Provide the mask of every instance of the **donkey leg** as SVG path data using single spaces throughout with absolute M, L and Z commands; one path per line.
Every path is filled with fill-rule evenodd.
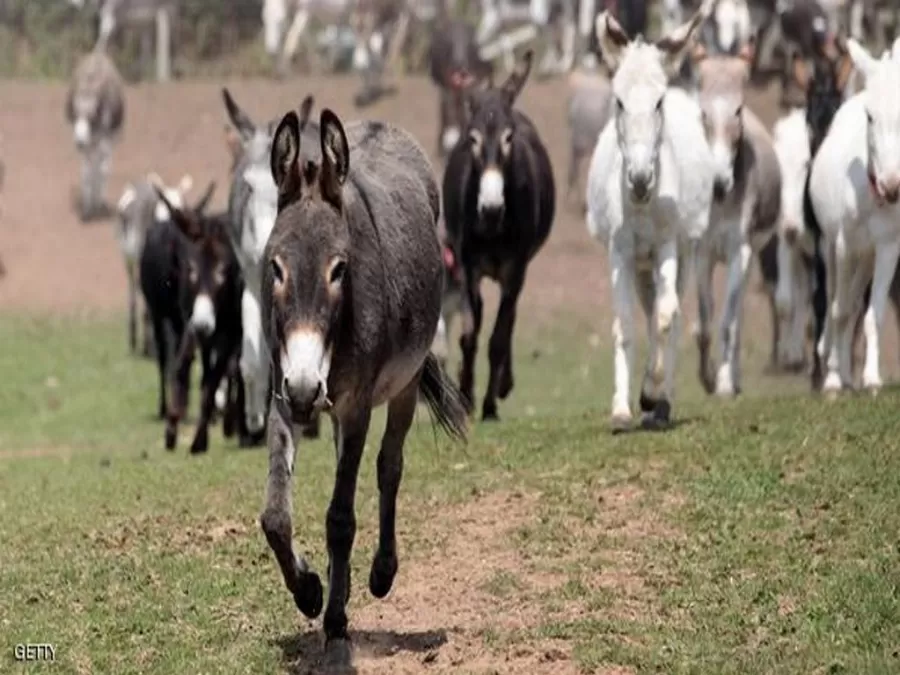
M 160 378 L 159 406 L 158 411 L 158 418 L 161 420 L 165 419 L 167 410 L 166 391 L 168 384 L 168 375 L 167 352 L 165 348 L 165 329 L 163 319 L 153 316 L 153 330 L 157 344 L 161 346 L 157 350 L 157 360 Z
M 888 296 L 900 253 L 900 242 L 893 242 L 889 245 L 880 245 L 876 250 L 870 303 L 864 318 L 866 342 L 865 363 L 863 373 L 863 386 L 874 392 L 881 388 L 882 382 L 880 372 L 880 347 L 879 342 L 883 326 L 884 313 Z
M 295 447 L 288 412 L 273 404 L 268 419 L 269 469 L 266 492 L 266 504 L 260 518 L 261 527 L 280 567 L 286 586 L 291 593 L 298 608 L 305 616 L 312 619 L 318 616 L 322 610 L 323 598 L 322 584 L 317 574 L 311 571 L 305 559 L 295 554 L 292 541 L 292 518 L 291 481 L 294 467 Z
M 614 315 L 612 329 L 614 344 L 614 389 L 611 420 L 613 432 L 621 431 L 631 426 L 632 416 L 630 401 L 630 380 L 633 358 L 634 326 L 633 320 L 634 288 L 635 275 L 633 262 L 621 255 L 614 245 L 610 253 L 610 264 Z
M 653 373 L 657 367 L 655 359 L 658 355 L 657 343 L 658 337 L 654 319 L 655 287 L 652 270 L 642 270 L 636 273 L 635 285 L 636 291 L 647 321 L 648 349 L 646 366 L 639 398 L 639 406 L 642 413 L 647 414 L 652 414 L 656 407 L 660 391 L 653 378 Z
M 194 438 L 190 450 L 193 455 L 206 452 L 208 448 L 208 428 L 215 409 L 215 399 L 216 393 L 228 366 L 228 358 L 222 353 L 214 360 L 212 359 L 211 348 L 203 349 L 202 357 L 203 365 L 203 376 L 201 388 L 201 401 L 200 412 Z
M 371 408 L 367 405 L 353 411 L 352 417 L 339 421 L 335 426 L 335 441 L 337 456 L 336 477 L 331 501 L 326 516 L 326 533 L 329 561 L 329 590 L 323 624 L 326 640 L 326 664 L 343 663 L 349 655 L 349 638 L 347 627 L 346 605 L 349 599 L 350 583 L 350 556 L 356 532 L 355 497 L 359 466 L 371 417 Z
M 515 323 L 518 298 L 524 284 L 525 270 L 525 263 L 519 263 L 519 267 L 504 284 L 496 321 L 489 345 L 489 360 L 490 368 L 489 381 L 483 405 L 483 419 L 497 419 L 496 398 L 505 399 L 515 386 L 512 365 L 512 336 Z
M 459 343 L 462 351 L 462 359 L 460 367 L 460 389 L 467 409 L 470 415 L 474 407 L 474 366 L 477 349 L 478 336 L 481 328 L 483 304 L 480 289 L 480 278 L 475 277 L 474 273 L 464 269 L 463 296 L 463 324 Z
M 175 448 L 178 424 L 185 414 L 187 406 L 190 370 L 193 362 L 196 345 L 193 330 L 187 330 L 183 334 L 176 359 L 171 381 L 171 399 L 167 416 L 167 422 L 165 432 L 165 448 L 171 450 Z
M 136 282 L 134 272 L 134 266 L 129 262 L 127 267 L 128 281 L 128 323 L 129 345 L 130 351 L 133 355 L 137 353 L 137 344 L 138 340 L 137 333 L 137 299 Z
M 713 263 L 711 253 L 707 247 L 703 246 L 698 251 L 695 262 L 697 278 L 698 308 L 698 327 L 697 340 L 699 359 L 699 380 L 707 394 L 712 394 L 715 390 L 715 379 L 710 357 L 711 335 L 711 325 L 714 312 L 714 301 L 712 285 Z
M 406 436 L 414 418 L 418 395 L 419 377 L 415 377 L 409 384 L 404 391 L 389 403 L 386 427 L 377 461 L 377 474 L 380 497 L 379 508 L 379 544 L 372 563 L 369 581 L 370 592 L 377 598 L 384 598 L 391 589 L 398 567 L 395 526 L 396 514 L 396 500 L 402 476 L 403 466 L 403 448 Z
M 833 312 L 837 353 L 837 370 L 839 377 L 839 388 L 853 388 L 852 351 L 856 325 L 856 319 L 860 311 L 860 300 L 865 290 L 867 279 L 871 278 L 873 261 L 868 256 L 862 257 L 850 255 L 845 251 L 841 252 L 839 247 L 837 258 L 837 274 Z M 826 389 L 833 390 L 830 373 L 826 383 Z
M 740 392 L 740 371 L 739 367 L 740 345 L 740 333 L 743 297 L 746 275 L 752 255 L 752 249 L 748 243 L 743 242 L 732 251 L 729 262 L 725 305 L 720 328 L 720 340 L 721 360 L 716 379 L 716 395 L 726 397 L 734 396 Z
M 680 299 L 685 269 L 679 270 L 680 259 L 677 242 L 673 239 L 662 245 L 658 250 L 655 274 L 656 288 L 654 314 L 656 340 L 655 349 L 657 353 L 654 357 L 654 368 L 651 374 L 654 390 L 663 392 L 655 401 L 652 419 L 654 425 L 668 425 L 670 420 L 674 381 L 675 359 L 677 352 L 678 331 L 680 327 Z

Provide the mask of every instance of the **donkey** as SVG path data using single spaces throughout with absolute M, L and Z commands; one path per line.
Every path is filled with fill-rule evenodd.
M 769 242 L 775 233 L 781 208 L 781 175 L 772 140 L 761 121 L 745 105 L 745 88 L 749 80 L 753 56 L 751 48 L 745 47 L 738 56 L 707 57 L 702 49 L 694 52 L 699 74 L 699 99 L 703 123 L 713 162 L 713 202 L 708 229 L 697 248 L 696 263 L 699 329 L 697 339 L 700 358 L 700 380 L 707 392 L 727 397 L 740 393 L 740 346 L 744 291 L 750 262 Z M 727 264 L 728 274 L 725 307 L 721 320 L 720 345 L 721 361 L 714 375 L 710 357 L 710 328 L 713 312 L 712 274 L 716 263 Z M 773 338 L 773 353 L 778 343 Z
M 865 360 L 862 377 L 863 387 L 875 393 L 882 387 L 879 343 L 887 297 L 900 255 L 900 175 L 900 93 L 896 85 L 900 72 L 900 39 L 895 41 L 891 51 L 876 59 L 854 39 L 846 42 L 849 55 L 865 81 L 864 89 L 845 102 L 835 115 L 830 128 L 813 161 L 809 188 L 812 210 L 823 235 L 830 314 L 827 318 L 822 343 L 822 352 L 827 359 L 823 391 L 833 394 L 852 385 L 852 346 L 856 308 L 863 298 L 867 284 L 873 285 L 864 318 Z
M 404 443 L 421 392 L 442 427 L 456 437 L 465 438 L 466 415 L 458 391 L 429 352 L 439 317 L 442 287 L 442 265 L 436 227 L 440 207 L 438 187 L 426 154 L 409 133 L 381 122 L 354 122 L 345 127 L 333 112 L 325 108 L 320 114 L 320 157 L 301 155 L 302 121 L 294 111 L 286 113 L 276 132 L 271 157 L 272 173 L 279 190 L 279 214 L 266 250 L 262 289 L 267 343 L 273 355 L 273 394 L 269 419 L 269 470 L 265 508 L 260 523 L 298 609 L 312 619 L 321 612 L 324 597 L 320 578 L 294 550 L 292 540 L 291 476 L 294 470 L 293 424 L 308 424 L 315 411 L 327 411 L 333 421 L 338 470 L 326 519 L 329 566 L 329 591 L 324 619 L 327 663 L 344 664 L 351 658 L 346 609 L 350 588 L 350 556 L 356 529 L 354 504 L 358 471 L 373 408 L 388 403 L 388 418 L 377 463 L 380 498 L 379 541 L 368 581 L 373 596 L 383 598 L 390 590 L 398 568 L 395 527 L 396 499 L 402 472 Z
M 159 419 L 165 419 L 168 409 L 166 395 L 172 358 L 171 349 L 179 349 L 186 326 L 185 316 L 180 303 L 181 289 L 189 280 L 181 278 L 181 260 L 185 258 L 188 240 L 172 219 L 155 223 L 147 231 L 139 265 L 141 291 L 150 313 L 160 379 L 159 402 Z M 215 183 L 210 183 L 206 192 L 191 210 L 182 209 L 179 213 L 191 212 L 195 218 L 203 213 L 215 189 Z M 166 338 L 167 326 L 174 339 L 171 348 Z
M 467 124 L 465 105 L 466 90 L 475 82 L 493 74 L 493 68 L 491 64 L 482 60 L 479 56 L 474 27 L 464 21 L 448 19 L 444 14 L 434 29 L 429 55 L 431 80 L 439 90 L 439 123 L 438 154 L 443 160 L 458 142 Z
M 580 166 L 585 158 L 591 155 L 601 132 L 612 115 L 612 92 L 610 79 L 604 73 L 585 73 L 575 71 L 569 77 L 570 92 L 567 109 L 570 134 L 570 149 L 567 179 L 567 198 L 571 197 L 578 183 Z
M 223 378 L 227 376 L 241 345 L 241 299 L 242 283 L 239 267 L 226 233 L 227 214 L 207 216 L 196 210 L 188 211 L 171 204 L 162 189 L 157 194 L 171 214 L 171 220 L 183 236 L 177 242 L 178 303 L 187 325 L 178 347 L 171 384 L 172 390 L 165 431 L 165 447 L 169 450 L 175 449 L 178 425 L 186 412 L 190 372 L 196 349 L 200 347 L 202 370 L 200 413 L 190 450 L 192 454 L 205 453 L 208 448 L 208 427 L 215 410 L 216 393 Z M 237 401 L 227 400 L 225 405 L 239 403 L 242 395 L 238 391 Z M 246 433 L 238 421 L 241 436 Z
M 612 403 L 612 428 L 614 433 L 631 427 L 630 381 L 634 336 L 633 311 L 635 289 L 647 318 L 650 349 L 639 402 L 646 426 L 666 426 L 670 420 L 680 322 L 680 305 L 686 282 L 690 254 L 708 228 L 713 179 L 711 160 L 697 101 L 684 91 L 667 85 L 677 76 L 706 16 L 703 10 L 655 43 L 646 43 L 640 35 L 633 41 L 606 11 L 597 19 L 596 30 L 603 57 L 613 74 L 614 117 L 597 140 L 587 179 L 587 227 L 590 234 L 604 244 L 609 254 L 613 294 L 615 387 Z
M 271 173 L 270 162 L 272 135 L 278 120 L 273 120 L 265 125 L 257 125 L 237 104 L 227 89 L 223 89 L 223 97 L 228 115 L 237 137 L 237 147 L 231 147 L 235 163 L 232 172 L 229 200 L 229 233 L 244 279 L 242 306 L 243 343 L 241 348 L 240 367 L 245 390 L 246 424 L 250 434 L 240 442 L 252 445 L 261 444 L 265 437 L 266 408 L 269 400 L 270 356 L 264 339 L 260 300 L 264 249 L 274 226 L 277 213 L 278 193 Z M 301 105 L 301 119 L 305 129 L 313 104 L 313 98 L 308 96 Z M 318 417 L 304 430 L 304 435 L 314 437 L 319 435 Z
M 101 215 L 104 211 L 103 192 L 110 169 L 113 144 L 118 140 L 123 127 L 125 111 L 124 88 L 121 77 L 112 61 L 105 51 L 105 43 L 100 41 L 95 49 L 82 59 L 75 71 L 66 96 L 65 111 L 67 122 L 73 126 L 73 136 L 76 147 L 81 157 L 81 174 L 78 209 L 80 219 L 85 222 Z
M 463 306 L 463 330 L 460 340 L 462 355 L 460 385 L 469 413 L 474 409 L 474 365 L 482 319 L 481 278 L 486 275 L 501 286 L 501 300 L 489 347 L 490 376 L 482 407 L 482 420 L 498 419 L 496 398 L 505 399 L 513 390 L 512 339 L 518 299 L 524 285 L 528 265 L 549 236 L 555 212 L 555 186 L 551 162 L 536 128 L 529 118 L 513 106 L 527 79 L 532 65 L 533 52 L 529 50 L 502 86 L 471 92 L 468 103 L 471 112 L 466 141 L 457 144 L 448 157 L 443 179 L 443 200 L 447 235 L 462 270 Z
M 168 202 L 179 208 L 183 207 L 185 196 L 194 183 L 190 175 L 184 175 L 177 186 L 169 187 L 164 185 L 158 175 L 152 173 L 126 186 L 117 204 L 117 238 L 124 258 L 128 281 L 128 305 L 129 309 L 128 330 L 130 351 L 134 354 L 138 349 L 138 327 L 139 265 L 147 232 L 154 223 L 169 220 L 171 216 L 169 210 L 157 196 L 157 189 L 163 189 Z M 142 355 L 148 357 L 153 356 L 155 348 L 149 312 L 144 302 L 142 317 Z

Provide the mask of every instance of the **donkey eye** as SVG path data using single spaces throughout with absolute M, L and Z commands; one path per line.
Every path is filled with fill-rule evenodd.
M 663 104 L 663 100 L 664 99 L 660 98 L 657 103 L 655 107 L 656 112 L 661 112 Z
M 225 280 L 225 268 L 223 264 L 219 264 L 215 269 L 214 274 L 214 279 L 217 285 L 223 284 Z
M 337 261 L 333 266 L 330 275 L 330 283 L 335 284 L 341 282 L 344 276 L 346 269 L 346 263 L 343 261 Z
M 617 98 L 615 99 L 616 103 L 616 108 L 619 113 L 623 113 L 624 111 L 624 106 L 621 100 L 622 99 Z
M 871 113 L 867 110 L 866 111 L 866 115 L 868 124 L 873 124 L 873 117 Z
M 276 283 L 280 284 L 284 283 L 284 278 L 283 271 L 279 263 L 274 258 L 270 262 L 272 270 L 273 275 Z
M 198 280 L 198 272 L 195 261 L 189 261 L 189 279 L 192 284 L 196 284 Z

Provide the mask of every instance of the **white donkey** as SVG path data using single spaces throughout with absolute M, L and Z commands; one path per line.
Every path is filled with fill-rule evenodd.
M 872 283 L 871 296 L 864 315 L 865 355 L 862 385 L 875 392 L 882 386 L 879 343 L 887 297 L 900 253 L 900 85 L 900 39 L 878 60 L 855 40 L 849 39 L 846 44 L 851 58 L 864 80 L 864 89 L 845 102 L 835 115 L 828 133 L 813 161 L 810 178 L 810 196 L 814 213 L 825 239 L 829 308 L 820 354 L 827 359 L 823 391 L 833 393 L 852 386 L 852 349 L 854 325 L 867 284 Z
M 596 19 L 597 37 L 606 63 L 613 72 L 614 118 L 606 125 L 596 144 L 587 181 L 587 231 L 606 246 L 609 256 L 613 292 L 615 389 L 612 404 L 612 430 L 621 430 L 631 425 L 630 380 L 633 359 L 635 290 L 647 318 L 650 351 L 639 401 L 646 423 L 663 426 L 668 422 L 674 391 L 675 365 L 680 328 L 680 303 L 686 283 L 691 249 L 707 229 L 712 195 L 712 169 L 697 103 L 688 94 L 667 84 L 678 72 L 706 15 L 705 9 L 652 45 L 639 36 L 633 42 L 607 11 Z
M 752 49 L 745 46 L 739 56 L 706 57 L 701 49 L 695 53 L 699 75 L 699 101 L 714 168 L 713 198 L 709 228 L 698 246 L 696 260 L 699 332 L 697 337 L 700 356 L 700 379 L 707 392 L 727 397 L 740 393 L 740 346 L 744 291 L 750 263 L 770 241 L 775 231 L 780 210 L 781 190 L 780 170 L 771 139 L 763 124 L 745 104 L 745 88 L 749 80 Z M 716 263 L 724 263 L 728 269 L 726 294 L 719 335 L 721 359 L 715 376 L 710 361 L 710 327 L 713 311 L 712 274 Z
M 775 300 L 779 324 L 778 364 L 792 371 L 802 370 L 806 364 L 806 340 L 813 280 L 807 260 L 815 254 L 815 245 L 811 233 L 805 228 L 804 211 L 804 197 L 811 161 L 810 137 L 805 108 L 794 108 L 776 122 L 773 131 L 775 149 L 781 173 L 781 212 L 777 234 L 777 261 L 778 277 Z

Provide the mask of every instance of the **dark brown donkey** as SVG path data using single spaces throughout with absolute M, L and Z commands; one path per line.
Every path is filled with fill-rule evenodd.
M 269 466 L 266 500 L 260 523 L 298 608 L 309 618 L 317 617 L 323 606 L 321 579 L 292 548 L 291 477 L 294 472 L 294 424 L 305 425 L 318 410 L 332 417 L 337 459 L 336 478 L 325 521 L 329 564 L 329 592 L 324 621 L 327 663 L 344 666 L 351 660 L 346 611 L 350 588 L 350 555 L 356 531 L 354 503 L 358 471 L 373 408 L 388 403 L 387 425 L 377 460 L 378 489 L 380 493 L 379 542 L 371 568 L 369 587 L 374 597 L 385 597 L 391 588 L 398 567 L 395 532 L 396 500 L 403 467 L 403 446 L 421 393 L 443 430 L 460 439 L 465 439 L 466 414 L 458 391 L 429 352 L 435 333 L 441 306 L 443 268 L 436 227 L 439 211 L 439 190 L 425 152 L 407 132 L 381 122 L 355 122 L 344 128 L 335 114 L 326 108 L 320 115 L 320 147 L 300 150 L 301 124 L 295 111 L 286 114 L 274 135 L 271 168 L 279 193 L 279 212 L 264 255 L 262 291 L 263 321 L 273 366 L 273 393 L 268 420 Z
M 462 269 L 462 318 L 460 386 L 470 411 L 474 405 L 474 365 L 482 319 L 481 278 L 486 277 L 496 280 L 501 288 L 501 300 L 489 347 L 490 376 L 482 407 L 482 417 L 486 420 L 497 418 L 497 398 L 505 399 L 513 388 L 512 339 L 518 297 L 524 285 L 528 265 L 550 235 L 555 209 L 555 186 L 549 156 L 531 120 L 513 106 L 527 79 L 532 64 L 532 52 L 528 51 L 503 85 L 468 93 L 468 104 L 471 114 L 464 142 L 457 143 L 448 157 L 443 180 L 443 198 L 447 235 Z
M 171 396 L 165 432 L 166 449 L 174 449 L 177 437 L 177 428 L 186 411 L 190 371 L 198 345 L 200 350 L 202 370 L 200 412 L 190 451 L 195 454 L 206 452 L 208 445 L 208 427 L 215 410 L 215 394 L 224 376 L 235 377 L 235 359 L 239 355 L 242 335 L 241 322 L 242 281 L 238 264 L 226 232 L 226 214 L 207 216 L 199 212 L 178 209 L 169 203 L 163 191 L 158 189 L 159 197 L 169 210 L 173 221 L 184 235 L 177 256 L 179 304 L 186 326 L 179 345 L 171 381 Z M 229 391 L 226 413 L 228 431 L 232 430 L 235 407 L 243 406 L 242 393 Z M 237 425 L 242 436 L 246 434 L 243 413 L 238 416 Z

